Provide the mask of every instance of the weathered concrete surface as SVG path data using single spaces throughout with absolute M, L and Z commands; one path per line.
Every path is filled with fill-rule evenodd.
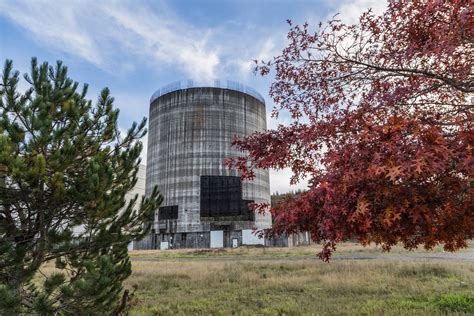
M 146 183 L 147 195 L 156 184 L 165 198 L 163 206 L 178 205 L 178 219 L 161 221 L 155 216 L 154 228 L 157 233 L 190 233 L 187 238 L 200 237 L 199 233 L 212 230 L 213 221 L 202 221 L 200 217 L 200 175 L 240 176 L 235 170 L 230 170 L 222 164 L 225 158 L 243 155 L 230 145 L 235 136 L 244 136 L 266 129 L 266 117 L 265 104 L 253 96 L 242 92 L 228 89 L 206 87 L 183 89 L 169 92 L 154 99 L 150 106 Z M 243 199 L 259 202 L 270 202 L 269 173 L 265 170 L 257 170 L 255 180 L 242 182 Z M 255 214 L 255 222 L 245 221 L 228 223 L 222 222 L 217 224 L 231 226 L 233 230 L 259 228 L 267 228 L 271 226 L 271 216 Z

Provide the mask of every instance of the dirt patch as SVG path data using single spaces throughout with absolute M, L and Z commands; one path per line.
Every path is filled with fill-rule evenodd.
M 227 250 L 223 248 L 218 248 L 220 249 L 201 249 L 190 251 L 186 253 L 187 255 L 206 256 L 210 256 L 226 254 L 228 252 Z

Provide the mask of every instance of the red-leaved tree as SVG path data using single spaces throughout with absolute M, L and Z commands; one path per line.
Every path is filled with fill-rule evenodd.
M 308 190 L 272 209 L 275 223 L 269 234 L 291 233 L 309 231 L 313 240 L 324 244 L 323 250 L 318 256 L 327 261 L 339 242 L 356 239 L 365 245 L 373 241 L 387 250 L 399 242 L 409 250 L 421 245 L 428 249 L 443 243 L 445 250 L 453 251 L 466 246 L 466 240 L 474 237 L 474 189 L 468 185 L 474 173 L 474 106 L 471 97 L 473 91 L 474 8 L 469 1 L 400 0 L 389 2 L 387 10 L 380 16 L 375 16 L 370 10 L 363 14 L 356 25 L 346 25 L 335 18 L 312 32 L 307 24 L 295 26 L 289 21 L 288 45 L 279 56 L 268 62 L 258 62 L 256 70 L 263 75 L 275 72 L 275 80 L 269 92 L 276 105 L 273 116 L 286 109 L 291 115 L 294 123 L 234 141 L 234 145 L 248 154 L 228 161 L 228 165 L 241 169 L 245 178 L 253 178 L 253 168 L 292 168 L 294 183 L 305 176 L 311 180 Z

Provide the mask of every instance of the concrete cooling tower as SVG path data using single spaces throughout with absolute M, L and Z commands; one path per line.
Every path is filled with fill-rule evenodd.
M 164 201 L 155 215 L 152 232 L 145 248 L 186 248 L 233 247 L 242 245 L 264 243 L 251 233 L 254 228 L 270 228 L 272 216 L 255 213 L 248 207 L 251 202 L 270 202 L 269 170 L 256 170 L 256 178 L 252 181 L 241 181 L 239 173 L 235 170 L 229 170 L 223 163 L 225 158 L 243 155 L 231 145 L 234 136 L 245 136 L 266 129 L 266 115 L 264 98 L 253 89 L 232 81 L 216 81 L 212 84 L 201 85 L 193 81 L 184 81 L 171 84 L 155 92 L 151 98 L 150 103 L 146 180 L 146 190 L 149 195 L 155 184 L 164 197 Z

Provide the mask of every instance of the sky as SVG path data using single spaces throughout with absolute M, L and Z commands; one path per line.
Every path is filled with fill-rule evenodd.
M 159 88 L 174 81 L 189 79 L 208 81 L 216 79 L 226 79 L 238 81 L 254 88 L 262 94 L 266 101 L 268 129 L 274 128 L 279 124 L 289 124 L 288 116 L 283 113 L 277 120 L 269 116 L 274 105 L 267 94 L 273 78 L 269 76 L 262 77 L 252 72 L 253 60 L 268 60 L 278 55 L 287 44 L 288 18 L 299 25 L 305 22 L 315 26 L 321 21 L 327 21 L 338 12 L 342 20 L 348 23 L 355 23 L 362 12 L 371 7 L 377 13 L 382 12 L 386 4 L 383 0 L 251 0 L 217 0 L 129 1 L 49 0 L 0 0 L 0 61 L 3 65 L 5 59 L 12 59 L 16 69 L 23 73 L 29 72 L 31 57 L 36 56 L 40 62 L 61 60 L 68 66 L 69 76 L 80 83 L 89 83 L 88 98 L 95 100 L 103 87 L 109 87 L 120 112 L 119 124 L 122 129 L 127 129 L 133 121 L 139 121 L 148 115 L 150 96 Z M 271 192 L 283 192 L 306 188 L 307 180 L 290 187 L 291 170 L 270 170 Z M 26 88 L 26 82 L 22 81 L 20 89 Z

